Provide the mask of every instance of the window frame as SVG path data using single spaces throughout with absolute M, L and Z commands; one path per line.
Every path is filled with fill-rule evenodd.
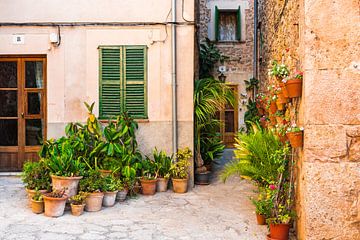
M 218 6 L 215 6 L 214 22 L 215 26 L 215 41 L 219 43 L 238 43 L 242 42 L 242 31 L 241 12 L 241 8 L 239 5 L 237 9 L 219 9 Z M 236 27 L 235 40 L 220 40 L 220 31 L 219 33 L 220 25 L 220 14 L 222 13 L 235 13 L 236 15 Z

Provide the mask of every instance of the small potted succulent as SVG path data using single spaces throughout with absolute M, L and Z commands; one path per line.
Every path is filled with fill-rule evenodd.
M 47 193 L 43 195 L 44 202 L 45 208 L 45 216 L 52 217 L 58 217 L 63 215 L 65 207 L 66 202 L 68 198 L 69 197 L 65 194 L 65 190 L 64 188 L 60 190 L 54 189 L 51 193 Z
M 303 143 L 303 133 L 304 129 L 303 127 L 299 127 L 295 124 L 292 124 L 291 126 L 287 128 L 286 133 L 286 135 L 290 142 L 290 145 L 294 148 L 302 147 Z
M 106 207 L 110 207 L 114 206 L 118 190 L 122 185 L 121 181 L 113 176 L 114 175 L 110 175 L 104 178 L 104 184 L 103 188 L 104 196 L 102 204 Z
M 287 90 L 287 93 L 289 98 L 293 98 L 300 97 L 302 94 L 302 86 L 303 76 L 303 72 L 299 71 L 296 71 L 293 77 L 289 78 L 289 77 L 283 79 L 282 81 L 285 85 Z
M 185 193 L 187 192 L 188 182 L 188 173 L 190 165 L 189 159 L 192 157 L 192 153 L 189 148 L 185 148 L 183 149 L 179 149 L 176 155 L 177 157 L 177 161 L 175 161 L 172 165 L 170 170 L 171 174 L 173 187 L 173 191 L 176 193 Z
M 41 159 L 37 162 L 26 161 L 23 166 L 23 171 L 21 177 L 28 195 L 28 203 L 30 207 L 31 205 L 31 200 L 35 193 L 37 188 L 40 193 L 46 193 L 50 191 L 51 189 L 51 182 L 50 173 L 46 166 L 44 159 Z
M 77 195 L 72 196 L 70 199 L 71 211 L 72 215 L 77 216 L 81 216 L 79 215 L 83 214 L 84 208 L 85 207 L 86 199 L 88 195 L 88 193 L 80 191 Z
M 44 202 L 42 194 L 39 190 L 36 189 L 36 191 L 34 195 L 31 200 L 31 204 L 32 212 L 38 214 L 43 213 L 44 211 Z
M 104 194 L 102 190 L 104 186 L 104 178 L 102 177 L 100 172 L 96 170 L 90 170 L 87 175 L 82 179 L 80 180 L 79 187 L 80 191 L 82 191 L 88 193 L 88 195 L 85 201 L 86 203 L 85 207 L 85 211 L 92 212 L 100 211 L 102 207 L 102 205 Z
M 166 192 L 168 187 L 168 183 L 170 175 L 170 170 L 173 157 L 172 156 L 168 156 L 165 151 L 160 151 L 160 152 L 155 148 L 153 151 L 153 157 L 155 162 L 156 170 L 156 180 L 157 178 L 156 188 L 158 192 Z
M 290 72 L 287 66 L 288 65 L 282 64 L 284 63 L 279 64 L 276 60 L 273 60 L 271 63 L 271 69 L 269 71 L 269 75 L 274 77 L 280 82 L 282 82 L 280 81 L 288 76 L 289 76 Z
M 154 195 L 156 192 L 156 185 L 157 181 L 156 176 L 156 165 L 154 161 L 148 157 L 146 157 L 142 162 L 142 176 L 140 179 L 140 181 L 142 189 L 142 194 L 145 195 Z

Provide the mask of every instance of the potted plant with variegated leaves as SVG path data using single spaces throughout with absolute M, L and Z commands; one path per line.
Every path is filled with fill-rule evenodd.
M 86 201 L 86 199 L 88 195 L 88 193 L 80 191 L 77 195 L 72 196 L 70 199 L 71 211 L 72 215 L 76 216 L 80 216 L 83 213 Z
M 190 149 L 189 148 L 185 148 L 183 149 L 179 149 L 176 155 L 177 159 L 172 165 L 170 170 L 171 172 L 172 181 L 173 187 L 173 191 L 176 193 L 183 193 L 187 192 L 188 180 L 188 173 L 190 165 L 189 159 L 192 157 L 192 153 Z

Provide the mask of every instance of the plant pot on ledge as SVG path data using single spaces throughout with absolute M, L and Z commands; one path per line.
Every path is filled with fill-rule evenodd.
M 290 145 L 294 148 L 302 147 L 303 145 L 303 131 L 298 131 L 300 132 L 287 132 L 286 135 L 289 141 L 290 141 Z
M 285 83 L 287 92 L 290 99 L 291 98 L 301 97 L 302 93 L 302 79 L 300 79 L 294 78 L 296 79 L 291 79 L 289 80 Z

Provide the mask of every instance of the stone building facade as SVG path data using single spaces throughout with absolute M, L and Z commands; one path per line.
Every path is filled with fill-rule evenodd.
M 225 74 L 226 78 L 226 82 L 236 84 L 238 88 L 239 99 L 241 99 L 241 94 L 246 94 L 244 80 L 249 80 L 253 75 L 253 68 L 252 64 L 253 58 L 253 30 L 254 18 L 253 14 L 254 12 L 253 7 L 254 5 L 252 0 L 198 0 L 198 13 L 197 37 L 199 42 L 203 41 L 207 38 L 214 42 L 219 49 L 224 55 L 230 57 L 224 63 L 226 70 Z M 214 35 L 215 21 L 214 19 L 215 15 L 214 10 L 217 6 L 221 10 L 229 11 L 238 9 L 240 6 L 241 12 L 241 37 L 240 41 L 231 41 L 227 42 L 223 41 L 216 41 Z M 239 113 L 238 119 L 240 128 L 244 125 L 244 121 L 243 116 L 246 110 L 245 106 L 247 102 L 243 101 L 239 101 L 238 111 Z
M 260 31 L 262 47 L 260 51 L 260 79 L 263 90 L 270 80 L 267 74 L 270 59 L 275 59 L 281 61 L 290 66 L 291 71 L 298 69 L 304 71 L 303 89 L 302 98 L 295 106 L 297 110 L 297 123 L 305 128 L 303 149 L 294 151 L 298 164 L 297 189 L 296 199 L 297 211 L 297 236 L 299 240 L 338 239 L 360 239 L 360 109 L 360 48 L 359 44 L 360 34 L 360 2 L 355 0 L 295 0 L 291 1 L 265 0 L 259 0 L 259 13 L 261 24 Z

